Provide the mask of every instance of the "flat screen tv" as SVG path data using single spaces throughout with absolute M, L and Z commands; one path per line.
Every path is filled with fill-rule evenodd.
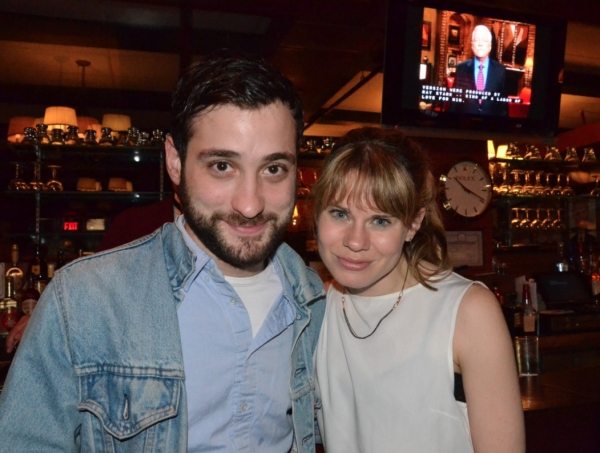
M 382 125 L 388 127 L 426 127 L 454 130 L 458 129 L 552 136 L 557 132 L 560 104 L 561 86 L 560 79 L 564 61 L 566 34 L 566 20 L 522 13 L 458 2 L 439 0 L 388 0 L 382 112 Z

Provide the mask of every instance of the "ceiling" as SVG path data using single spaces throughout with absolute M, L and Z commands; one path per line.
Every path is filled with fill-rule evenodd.
M 338 135 L 358 123 L 377 123 L 380 112 L 386 0 L 380 0 L 88 0 L 0 0 L 0 124 L 6 125 L 10 117 L 19 115 L 42 116 L 45 106 L 67 104 L 98 118 L 104 113 L 129 113 L 139 127 L 167 127 L 170 96 L 183 67 L 215 48 L 227 47 L 260 53 L 271 61 L 294 82 L 303 100 L 307 120 L 315 125 L 308 132 L 313 135 Z M 572 1 L 544 1 L 544 13 L 569 18 L 560 124 L 560 129 L 570 129 L 585 123 L 600 122 L 600 2 Z M 503 0 L 503 7 L 535 13 L 541 6 L 536 0 Z M 362 79 L 374 75 L 364 86 L 333 109 L 328 108 Z M 90 61 L 84 73 L 76 60 Z

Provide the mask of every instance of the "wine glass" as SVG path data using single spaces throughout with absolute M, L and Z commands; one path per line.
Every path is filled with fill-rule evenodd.
M 521 189 L 520 194 L 523 195 L 533 195 L 534 193 L 534 186 L 532 182 L 532 176 L 534 172 L 532 171 L 525 171 L 524 174 L 524 184 Z
M 46 186 L 45 185 L 41 179 L 40 175 L 41 171 L 41 166 L 38 162 L 34 162 L 34 173 L 33 178 L 30 182 L 29 185 L 31 189 L 31 190 L 38 191 L 42 191 L 46 190 Z
M 30 190 L 29 186 L 21 177 L 21 167 L 19 162 L 14 162 L 15 168 L 15 177 L 11 180 L 9 182 L 8 186 L 8 190 L 13 191 L 25 191 Z
M 505 195 L 509 194 L 511 187 L 510 183 L 509 182 L 509 173 L 507 169 L 505 169 L 503 173 L 502 181 L 500 186 L 497 189 L 497 194 L 500 195 Z
M 544 159 L 546 160 L 557 161 L 562 161 L 562 158 L 559 151 L 556 147 L 553 146 L 548 148 Z
M 522 219 L 520 217 L 520 208 L 513 208 L 511 209 L 513 217 L 510 223 L 510 228 L 513 229 L 520 229 L 520 224 Z
M 593 148 L 585 148 L 584 151 L 584 155 L 582 159 L 582 162 L 595 162 L 597 161 L 594 150 Z
M 511 195 L 520 195 L 523 187 L 521 183 L 520 172 L 521 171 L 515 170 L 511 172 L 513 175 L 513 181 L 514 181 L 511 187 L 510 192 Z
M 57 180 L 57 170 L 61 167 L 57 165 L 49 165 L 47 166 L 51 171 L 51 178 L 46 184 L 46 189 L 50 191 L 63 191 L 63 186 L 61 182 Z
M 567 173 L 567 175 L 561 175 L 566 178 L 566 182 L 564 186 L 561 194 L 564 196 L 574 196 L 575 194 L 574 190 L 570 187 L 570 177 Z
M 551 193 L 552 196 L 559 196 L 562 194 L 563 188 L 561 185 L 560 176 L 559 174 L 555 174 L 556 178 L 556 185 L 552 188 L 550 193 Z
M 541 230 L 542 228 L 542 221 L 540 218 L 540 213 L 541 209 L 539 208 L 535 208 L 536 215 L 535 219 L 531 221 L 530 226 L 531 229 L 536 230 Z
M 566 230 L 566 226 L 562 219 L 562 209 L 556 209 L 557 217 L 554 221 L 552 225 L 553 229 L 557 230 L 558 231 L 562 231 Z
M 566 162 L 579 162 L 579 160 L 576 149 L 573 147 L 568 147 L 566 153 L 564 160 Z
M 590 195 L 598 197 L 600 197 L 600 188 L 598 182 L 598 175 L 594 175 L 591 177 L 593 177 L 595 182 L 595 186 L 594 187 L 590 193 Z
M 304 181 L 302 171 L 299 167 L 297 173 L 298 186 L 297 187 L 297 195 L 307 195 L 311 194 L 309 189 Z
M 522 208 L 522 211 L 524 211 L 525 215 L 523 219 L 521 221 L 520 226 L 519 228 L 523 230 L 527 230 L 531 229 L 531 225 L 532 221 L 531 220 L 530 213 L 534 211 L 534 209 L 530 208 Z
M 540 226 L 542 230 L 543 230 L 547 231 L 552 229 L 553 219 L 552 221 L 551 215 L 552 209 L 548 208 L 545 209 L 546 213 L 546 217 L 542 222 Z
M 535 177 L 535 182 L 536 180 L 533 190 L 533 194 L 537 196 L 542 196 L 546 195 L 546 187 L 541 181 L 542 176 L 543 172 L 538 172 Z

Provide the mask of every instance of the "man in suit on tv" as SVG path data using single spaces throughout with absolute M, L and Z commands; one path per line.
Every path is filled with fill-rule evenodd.
M 474 57 L 457 65 L 456 69 L 454 87 L 463 89 L 462 98 L 464 102 L 453 102 L 451 110 L 463 113 L 487 115 L 507 116 L 507 103 L 492 99 L 492 97 L 506 97 L 504 86 L 506 75 L 506 68 L 499 62 L 490 58 L 490 53 L 492 45 L 492 35 L 489 29 L 484 25 L 478 25 L 473 29 L 471 47 Z

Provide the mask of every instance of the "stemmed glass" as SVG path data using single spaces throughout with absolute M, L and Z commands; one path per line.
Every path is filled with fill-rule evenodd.
M 297 195 L 307 195 L 311 194 L 309 189 L 304 181 L 302 172 L 300 168 L 297 170 L 298 184 L 297 191 Z
M 562 194 L 563 188 L 561 185 L 560 176 L 559 174 L 555 174 L 556 178 L 556 184 L 551 190 L 551 195 L 555 196 L 559 196 Z
M 513 229 L 520 229 L 520 224 L 522 219 L 520 217 L 520 208 L 512 208 L 511 210 L 513 214 L 513 217 L 510 223 L 510 228 Z
M 14 162 L 15 168 L 15 177 L 11 180 L 9 182 L 8 186 L 8 190 L 13 191 L 25 191 L 30 190 L 29 186 L 21 177 L 21 168 L 19 162 Z
M 509 172 L 506 168 L 503 173 L 502 183 L 501 184 L 497 189 L 497 195 L 505 195 L 509 194 L 511 187 L 508 176 Z
M 565 224 L 562 220 L 562 214 L 561 216 L 562 210 L 560 209 L 556 209 L 557 215 L 557 219 L 555 220 L 554 221 L 552 225 L 553 229 L 560 231 L 564 231 L 566 229 L 566 225 Z
M 534 186 L 532 183 L 532 177 L 534 172 L 532 171 L 525 171 L 524 176 L 524 184 L 521 189 L 520 194 L 525 195 L 533 195 L 534 193 Z
M 51 171 L 51 178 L 48 182 L 47 180 L 46 186 L 47 190 L 52 191 L 63 191 L 63 186 L 61 182 L 57 180 L 57 171 L 60 166 L 56 165 L 49 165 L 47 166 Z
M 566 182 L 564 186 L 561 194 L 564 196 L 574 196 L 575 194 L 574 190 L 571 188 L 570 183 L 570 177 L 567 173 L 567 175 L 562 175 L 566 177 Z
M 595 162 L 597 161 L 594 150 L 593 148 L 585 148 L 584 151 L 584 155 L 582 159 L 582 162 Z
M 527 230 L 531 229 L 531 224 L 532 222 L 529 214 L 535 210 L 531 208 L 523 208 L 522 211 L 524 211 L 525 215 L 523 220 L 521 220 L 520 226 L 519 228 L 523 230 Z
M 598 175 L 594 175 L 591 177 L 593 177 L 595 182 L 595 186 L 594 187 L 590 193 L 590 195 L 598 197 L 600 197 L 600 188 L 598 182 Z
M 536 214 L 536 218 L 530 223 L 530 228 L 534 230 L 538 230 L 542 229 L 542 221 L 540 218 L 540 213 L 541 209 L 540 208 L 536 208 L 535 210 Z
M 541 182 L 542 172 L 538 172 L 536 175 L 535 180 L 536 182 L 533 189 L 533 194 L 539 196 L 547 195 L 546 194 L 546 186 Z
M 541 225 L 541 229 L 547 231 L 552 229 L 553 221 L 551 217 L 551 213 L 552 209 L 548 208 L 546 208 L 546 218 L 542 221 Z
M 520 172 L 521 171 L 516 170 L 511 172 L 513 175 L 514 181 L 511 187 L 510 192 L 511 195 L 520 195 L 523 187 L 521 183 Z
M 579 160 L 576 149 L 573 147 L 568 147 L 566 153 L 564 160 L 566 162 L 579 162 Z
M 35 164 L 34 162 L 34 173 L 33 178 L 29 184 L 31 190 L 38 191 L 42 191 L 46 190 L 46 186 L 45 185 L 41 179 L 40 175 L 41 171 L 40 165 L 37 161 Z

